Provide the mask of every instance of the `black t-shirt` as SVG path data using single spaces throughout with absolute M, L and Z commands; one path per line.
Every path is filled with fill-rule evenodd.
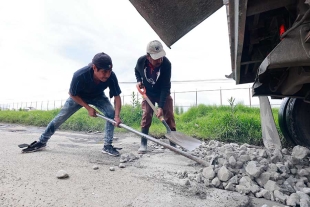
M 78 97 L 89 99 L 104 95 L 103 94 L 103 92 L 108 86 L 109 88 L 109 95 L 111 99 L 114 96 L 119 96 L 121 93 L 117 78 L 114 72 L 112 71 L 110 76 L 107 80 L 106 82 L 101 82 L 97 85 L 93 79 L 94 72 L 91 66 L 91 64 L 80 69 L 74 73 L 70 86 L 70 90 L 69 91 L 72 96 L 80 96 Z

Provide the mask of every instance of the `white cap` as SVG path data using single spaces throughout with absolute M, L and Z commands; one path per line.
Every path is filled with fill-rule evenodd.
M 152 59 L 156 60 L 165 56 L 166 54 L 166 53 L 163 48 L 162 44 L 158 41 L 156 40 L 152 40 L 154 41 L 149 42 L 147 46 L 146 52 L 149 53 Z

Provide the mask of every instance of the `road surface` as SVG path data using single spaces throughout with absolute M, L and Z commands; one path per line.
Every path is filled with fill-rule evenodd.
M 33 207 L 55 206 L 94 207 L 100 206 L 127 207 L 168 207 L 172 206 L 193 207 L 199 206 L 210 207 L 236 207 L 247 206 L 260 207 L 264 204 L 282 206 L 280 204 L 239 194 L 240 193 L 211 188 L 198 188 L 193 182 L 191 186 L 185 186 L 183 180 L 176 177 L 176 172 L 180 170 L 190 173 L 198 172 L 202 167 L 190 160 L 167 149 L 157 149 L 134 161 L 125 163 L 127 168 L 119 168 L 120 157 L 112 157 L 101 153 L 103 133 L 82 133 L 63 131 L 57 131 L 48 143 L 46 150 L 27 154 L 21 152 L 17 145 L 23 143 L 30 143 L 38 139 L 44 128 L 0 123 L 0 202 L 0 206 L 9 206 L 16 207 L 20 206 Z M 117 133 L 115 137 L 114 146 L 123 147 L 122 154 L 132 153 L 139 156 L 136 152 L 140 141 L 139 137 L 131 133 Z M 65 170 L 69 175 L 69 179 L 58 179 L 55 174 L 60 170 Z M 92 169 L 94 165 L 99 166 L 97 170 Z M 116 171 L 110 171 L 110 167 L 114 167 Z

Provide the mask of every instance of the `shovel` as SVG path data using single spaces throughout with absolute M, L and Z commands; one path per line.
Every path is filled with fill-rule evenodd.
M 122 123 L 118 126 L 121 127 L 138 135 L 142 136 L 151 141 L 171 150 L 196 162 L 206 167 L 210 166 L 211 165 L 207 162 L 181 150 L 171 146 L 152 137 L 143 133 L 133 129 L 126 125 Z M 96 112 L 97 117 L 99 117 L 113 124 L 117 124 L 116 123 L 113 119 L 108 118 L 101 114 L 97 113 Z
M 190 151 L 194 150 L 195 149 L 199 146 L 201 145 L 201 141 L 198 141 L 200 140 L 188 136 L 176 131 L 172 131 L 164 119 L 164 117 L 162 116 L 160 117 L 159 118 L 162 123 L 163 123 L 166 128 L 167 132 L 165 135 L 165 137 L 175 144 L 181 146 L 181 147 Z M 156 110 L 157 111 L 155 107 L 146 94 L 146 90 L 145 87 L 141 88 L 137 85 L 137 88 L 139 92 L 142 96 L 148 103 L 156 114 Z

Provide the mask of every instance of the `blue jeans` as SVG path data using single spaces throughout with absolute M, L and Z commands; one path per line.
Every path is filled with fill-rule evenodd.
M 72 115 L 82 107 L 82 106 L 78 104 L 70 97 L 66 100 L 66 101 L 63 107 L 56 117 L 50 122 L 44 132 L 40 137 L 40 139 L 39 139 L 41 143 L 47 143 L 50 138 L 55 132 L 59 126 L 63 123 Z M 105 95 L 90 99 L 82 99 L 88 104 L 90 104 L 94 106 L 102 113 L 107 117 L 111 119 L 114 119 L 114 115 L 115 113 L 114 109 L 109 100 Z M 106 123 L 104 131 L 104 144 L 107 145 L 112 144 L 114 131 L 114 125 L 106 120 Z

